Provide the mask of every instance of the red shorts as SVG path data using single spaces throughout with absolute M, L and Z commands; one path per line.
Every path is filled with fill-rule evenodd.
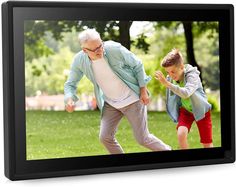
M 205 117 L 202 119 L 198 121 L 196 121 L 196 123 L 198 127 L 199 132 L 201 140 L 200 141 L 205 144 L 212 143 L 212 124 L 210 111 L 209 110 L 206 114 L 205 112 Z M 188 131 L 190 131 L 192 124 L 195 121 L 193 113 L 190 112 L 183 108 L 180 108 L 179 112 L 179 116 L 177 128 L 181 126 L 184 126 L 188 128 Z

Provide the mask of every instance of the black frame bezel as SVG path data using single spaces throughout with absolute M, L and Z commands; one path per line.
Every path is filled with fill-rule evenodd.
M 85 3 L 63 2 L 13 2 L 9 1 L 2 4 L 3 74 L 3 95 L 4 117 L 4 144 L 5 176 L 12 180 L 74 175 L 126 171 L 145 169 L 150 169 L 211 164 L 230 163 L 235 161 L 235 130 L 234 73 L 234 10 L 233 5 L 173 4 L 113 3 Z M 26 160 L 25 102 L 24 61 L 24 37 L 22 21 L 29 19 L 44 19 L 71 20 L 76 18 L 82 20 L 87 20 L 91 19 L 98 20 L 148 20 L 176 21 L 180 20 L 193 21 L 219 21 L 220 74 L 221 100 L 221 127 L 222 147 L 209 149 L 201 149 L 179 150 L 164 152 L 133 153 L 121 155 L 105 155 L 71 158 L 67 158 L 40 160 Z M 227 66 L 222 64 L 227 62 Z

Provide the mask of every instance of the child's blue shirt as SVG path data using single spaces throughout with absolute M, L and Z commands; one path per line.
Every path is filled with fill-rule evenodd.
M 192 67 L 191 65 L 185 65 L 184 74 L 184 82 L 185 86 L 183 88 L 173 84 L 171 86 L 166 92 L 167 99 L 166 106 L 167 112 L 173 121 L 176 123 L 178 122 L 179 114 L 179 109 L 181 106 L 181 98 L 190 98 L 190 99 L 192 106 L 192 112 L 194 116 L 196 121 L 198 121 L 204 118 L 205 117 L 205 113 L 209 111 L 211 109 L 211 105 L 208 103 L 206 95 L 203 89 L 201 81 L 199 76 L 200 72 L 198 71 L 196 67 Z M 170 82 L 171 82 L 171 78 L 169 77 L 166 79 Z

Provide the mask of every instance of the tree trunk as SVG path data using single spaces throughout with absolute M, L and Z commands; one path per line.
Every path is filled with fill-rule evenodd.
M 192 22 L 186 22 L 188 21 L 184 22 L 186 21 L 182 22 L 183 23 L 184 31 L 186 42 L 186 47 L 187 59 L 188 63 L 192 65 L 193 66 L 197 67 L 200 72 L 200 78 L 202 82 L 201 68 L 197 63 L 195 59 L 193 44 L 193 39 L 192 26 Z
M 130 35 L 129 31 L 132 24 L 132 21 L 120 21 L 119 24 L 120 39 L 120 43 L 124 46 L 129 50 L 130 50 L 130 46 L 131 44 L 130 39 Z

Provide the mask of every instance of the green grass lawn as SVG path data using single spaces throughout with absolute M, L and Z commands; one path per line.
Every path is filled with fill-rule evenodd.
M 73 157 L 109 154 L 99 141 L 100 111 L 79 111 L 74 113 L 47 111 L 26 111 L 26 130 L 27 138 L 26 136 L 27 146 L 27 160 L 43 159 L 56 158 Z M 172 146 L 173 149 L 178 149 L 178 146 L 176 132 L 176 125 L 173 123 L 165 112 L 148 112 L 148 118 L 149 128 L 150 132 L 168 144 Z M 116 137 L 126 153 L 143 152 L 147 152 L 149 150 L 139 145 L 134 139 L 131 127 L 127 120 L 123 118 L 119 125 Z M 213 142 L 215 147 L 220 147 L 221 145 L 220 113 L 212 113 L 213 129 Z M 202 148 L 199 139 L 198 129 L 194 123 L 188 138 L 190 148 Z

